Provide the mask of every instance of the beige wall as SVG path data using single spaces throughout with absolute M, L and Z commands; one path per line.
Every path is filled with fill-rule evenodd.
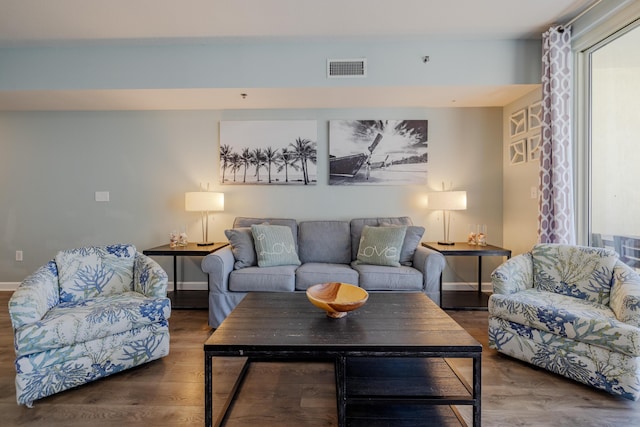
M 513 113 L 525 109 L 541 99 L 541 89 L 536 89 L 527 95 L 504 107 L 503 113 L 503 221 L 504 247 L 511 249 L 514 255 L 528 251 L 537 241 L 537 217 L 538 213 L 537 198 L 539 164 L 537 160 L 532 161 L 528 159 L 524 163 L 516 164 L 510 164 L 510 144 L 515 141 L 528 138 L 540 132 L 540 129 L 530 130 L 527 122 L 527 132 L 512 138 L 510 134 L 510 118 Z M 536 195 L 532 198 L 532 189 L 536 190 Z

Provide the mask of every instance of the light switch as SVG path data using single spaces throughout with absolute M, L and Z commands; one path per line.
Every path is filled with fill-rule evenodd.
M 110 196 L 109 191 L 96 191 L 95 194 L 95 201 L 98 202 L 109 202 L 110 200 Z
M 538 191 L 537 187 L 533 186 L 531 186 L 530 189 L 530 198 L 532 199 L 536 199 L 538 195 Z

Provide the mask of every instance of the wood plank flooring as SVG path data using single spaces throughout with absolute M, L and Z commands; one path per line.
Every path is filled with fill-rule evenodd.
M 45 426 L 50 427 L 97 426 L 200 426 L 204 425 L 203 382 L 203 343 L 212 331 L 207 326 L 207 310 L 174 310 L 170 319 L 171 349 L 169 356 L 134 369 L 35 402 L 33 410 L 17 405 L 15 400 L 13 340 L 7 305 L 11 292 L 0 292 L 0 426 Z M 607 426 L 640 425 L 640 402 L 632 402 L 606 394 L 499 354 L 487 348 L 487 311 L 447 311 L 450 315 L 484 346 L 482 372 L 482 420 L 484 426 Z M 226 426 L 335 426 L 337 419 L 333 367 L 331 363 L 253 363 Z M 239 371 L 242 359 L 216 358 L 214 362 L 214 408 L 219 408 Z M 467 379 L 471 379 L 471 363 L 455 361 L 456 367 Z M 461 406 L 460 411 L 466 419 L 470 419 L 470 410 Z M 426 418 L 423 425 L 430 425 Z

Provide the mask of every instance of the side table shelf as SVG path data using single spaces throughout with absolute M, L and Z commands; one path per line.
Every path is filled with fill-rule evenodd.
M 421 242 L 422 246 L 439 252 L 445 256 L 471 256 L 478 257 L 478 279 L 476 291 L 443 291 L 442 286 L 442 274 L 440 278 L 440 308 L 447 309 L 478 310 L 487 310 L 489 295 L 482 292 L 482 256 L 505 256 L 508 260 L 511 256 L 511 250 L 492 245 L 481 246 L 475 245 L 470 245 L 465 242 L 457 242 L 452 245 L 442 245 L 435 242 Z
M 218 250 L 228 245 L 228 242 L 218 242 L 208 246 L 199 246 L 195 243 L 189 243 L 184 247 L 171 247 L 167 244 L 144 250 L 143 254 L 149 256 L 173 256 L 173 290 L 167 293 L 172 305 L 172 309 L 208 309 L 208 291 L 192 290 L 178 290 L 177 285 L 177 256 L 205 256 Z M 207 279 L 207 288 L 209 283 Z

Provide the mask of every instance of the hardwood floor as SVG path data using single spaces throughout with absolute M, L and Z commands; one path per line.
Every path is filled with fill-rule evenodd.
M 204 424 L 203 385 L 203 343 L 211 332 L 207 324 L 207 310 L 174 310 L 170 319 L 171 349 L 169 356 L 134 369 L 35 402 L 33 410 L 17 405 L 15 400 L 13 343 L 7 305 L 11 292 L 0 292 L 0 393 L 0 426 L 145 426 L 200 426 Z M 482 420 L 484 426 L 606 426 L 640 425 L 640 402 L 632 402 L 606 394 L 499 354 L 487 347 L 487 311 L 447 311 L 450 315 L 484 346 L 482 372 Z M 336 426 L 335 386 L 332 363 L 253 363 L 226 426 Z M 214 408 L 219 408 L 233 384 L 242 360 L 215 358 L 214 363 Z M 471 364 L 458 361 L 456 366 L 469 379 L 471 375 Z M 459 408 L 467 420 L 471 416 L 467 408 Z

